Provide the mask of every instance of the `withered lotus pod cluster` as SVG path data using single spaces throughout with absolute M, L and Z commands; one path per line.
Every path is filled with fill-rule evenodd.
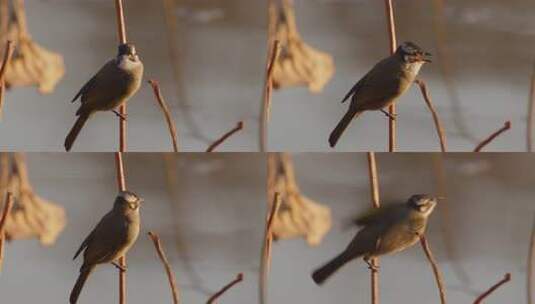
M 30 183 L 24 156 L 19 153 L 12 154 L 2 153 L 0 156 L 0 192 L 2 199 L 6 192 L 11 192 L 14 199 L 14 204 L 12 209 L 7 218 L 5 229 L 5 235 L 7 240 L 29 239 L 37 238 L 43 246 L 51 246 L 56 240 L 66 224 L 66 217 L 65 210 L 56 204 L 39 197 L 34 191 Z M 4 204 L 3 200 L 0 204 L 0 211 Z
M 273 72 L 273 85 L 275 89 L 284 87 L 301 86 L 308 86 L 309 91 L 315 93 L 319 93 L 332 77 L 335 69 L 333 59 L 329 54 L 316 50 L 305 43 L 301 38 L 296 26 L 294 7 L 288 0 L 284 0 L 280 6 L 273 2 L 270 6 L 270 23 L 274 25 L 274 39 L 279 41 L 281 48 L 280 54 L 275 64 Z
M 274 192 L 280 193 L 281 204 L 274 219 L 272 229 L 273 235 L 275 239 L 288 239 L 300 237 L 304 238 L 310 246 L 315 246 L 320 244 L 323 238 L 331 228 L 331 209 L 312 200 L 301 194 L 295 179 L 294 170 L 290 156 L 283 154 L 270 154 L 268 161 L 268 189 L 270 201 L 273 201 Z
M 11 19 L 10 17 L 8 0 L 0 0 L 0 18 L 9 22 L 2 22 L 1 37 L 7 37 L 7 39 L 2 39 L 2 45 L 7 40 L 15 42 L 15 51 L 12 58 L 7 67 L 5 76 L 6 86 L 8 88 L 12 87 L 37 86 L 40 93 L 45 94 L 52 93 L 65 72 L 63 57 L 44 48 L 32 40 L 32 38 L 28 31 L 23 0 L 13 0 L 13 15 Z

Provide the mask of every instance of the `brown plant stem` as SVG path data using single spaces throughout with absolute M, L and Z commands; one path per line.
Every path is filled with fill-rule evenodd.
M 535 120 L 534 122 L 535 110 L 535 65 L 534 63 L 531 79 L 530 92 L 528 104 L 527 130 L 526 136 L 527 136 L 526 140 L 527 150 L 529 152 L 533 152 L 533 131 Z
M 279 40 L 274 40 L 272 45 L 271 45 L 268 57 L 268 62 L 266 68 L 265 81 L 263 91 L 263 98 L 261 110 L 260 135 L 259 133 L 260 143 L 260 152 L 266 152 L 267 148 L 267 141 L 268 133 L 267 135 L 268 124 L 270 116 L 271 98 L 273 85 L 272 79 L 272 75 L 275 61 L 278 57 L 280 50 Z
M 178 304 L 179 302 L 179 293 L 178 289 L 176 285 L 176 280 L 166 256 L 163 250 L 159 236 L 151 231 L 147 232 L 153 242 L 158 255 L 166 271 L 170 286 L 172 291 L 173 303 Z
M 387 21 L 387 27 L 389 36 L 390 48 L 390 52 L 392 55 L 395 51 L 397 46 L 396 37 L 396 33 L 394 15 L 392 0 L 384 0 L 385 4 L 385 10 Z M 388 142 L 389 152 L 395 152 L 396 148 L 396 121 L 393 119 L 389 119 L 389 138 Z M 393 103 L 389 108 L 389 113 L 392 117 L 396 117 L 396 108 Z
M 213 143 L 207 148 L 206 152 L 212 152 L 220 145 L 231 136 L 244 128 L 244 124 L 243 121 L 239 121 L 236 126 L 232 129 L 226 133 L 220 138 Z
M 235 279 L 228 284 L 223 287 L 223 288 L 208 299 L 207 304 L 217 303 L 216 302 L 216 300 L 228 290 L 238 283 L 242 281 L 243 281 L 243 273 L 239 273 Z
M 11 192 L 7 192 L 3 208 L 2 215 L 0 219 L 0 271 L 1 271 L 3 263 L 4 256 L 5 234 L 5 225 L 7 221 L 7 218 L 12 209 L 13 201 L 12 193 Z
M 115 152 L 115 157 L 117 180 L 117 184 L 119 191 L 126 191 L 126 182 L 125 178 L 124 165 L 122 156 L 122 152 Z M 126 272 L 123 270 L 119 270 L 119 298 L 120 304 L 126 304 Z M 121 269 L 126 269 L 126 256 L 124 256 L 119 259 L 119 265 L 123 268 Z
M 445 134 L 444 129 L 441 123 L 438 115 L 431 101 L 431 98 L 427 89 L 427 87 L 424 81 L 418 79 L 414 82 L 420 87 L 421 92 L 428 107 L 432 115 L 435 127 L 440 143 L 441 152 L 446 152 L 446 138 Z
M 6 44 L 5 51 L 1 67 L 0 68 L 0 119 L 2 116 L 2 111 L 4 103 L 5 87 L 5 78 L 4 80 L 5 73 L 7 69 L 7 65 L 11 59 L 14 50 L 14 46 L 12 41 L 8 40 Z
M 442 304 L 446 304 L 446 297 L 444 285 L 442 276 L 437 264 L 437 263 L 432 253 L 426 238 L 424 234 L 420 235 L 420 242 L 423 250 L 432 267 L 432 268 L 435 278 L 439 292 L 441 303 Z
M 473 152 L 479 152 L 487 145 L 493 140 L 501 134 L 511 128 L 511 123 L 510 121 L 506 121 L 503 127 L 496 131 L 484 140 L 479 144 L 477 146 L 474 150 Z
M 280 194 L 275 191 L 270 211 L 266 218 L 266 224 L 265 229 L 264 240 L 261 255 L 261 262 L 259 276 L 260 274 L 259 283 L 259 298 L 260 304 L 267 304 L 267 283 L 269 272 L 271 260 L 272 231 L 272 227 L 275 216 L 280 206 Z
M 379 192 L 379 188 L 377 170 L 376 161 L 374 152 L 367 152 L 368 163 L 368 167 L 370 184 L 370 189 L 372 205 L 375 209 L 380 207 Z M 370 267 L 371 283 L 371 300 L 372 304 L 379 304 L 379 275 L 378 271 L 379 263 L 379 258 L 372 258 L 370 261 L 372 267 Z
M 535 300 L 535 276 L 534 278 L 535 272 L 535 216 L 532 228 L 530 240 L 530 244 L 528 256 L 527 268 L 527 303 L 532 304 Z
M 479 304 L 488 296 L 502 285 L 510 281 L 511 279 L 511 275 L 512 274 L 508 273 L 506 274 L 505 274 L 504 278 L 490 288 L 485 292 L 478 297 L 474 302 L 474 304 Z
M 127 145 L 126 141 L 127 131 L 127 125 L 126 121 L 127 113 L 127 108 L 124 102 L 120 107 L 119 111 L 121 115 L 119 119 L 119 152 L 116 153 L 118 181 L 119 189 L 122 191 L 126 190 L 126 187 L 124 173 L 124 166 L 122 160 L 122 156 L 121 152 L 125 152 Z M 119 43 L 124 45 L 127 41 L 126 36 L 126 30 L 124 13 L 123 2 L 122 0 L 115 0 L 116 15 Z M 119 271 L 119 304 L 126 304 L 126 271 Z M 119 265 L 124 269 L 126 269 L 126 256 L 119 258 Z
M 119 43 L 124 45 L 127 41 L 126 36 L 126 31 L 124 14 L 123 1 L 121 0 L 115 0 L 116 11 L 116 15 L 118 31 L 118 35 Z M 120 107 L 119 111 L 122 118 L 119 118 L 119 126 L 120 130 L 119 143 L 119 152 L 126 152 L 126 133 L 127 127 L 126 122 L 127 112 L 126 104 L 124 102 Z
M 148 80 L 149 84 L 152 86 L 156 101 L 157 101 L 161 109 L 164 114 L 169 130 L 171 137 L 174 152 L 179 152 L 176 127 L 171 115 L 167 104 L 161 93 L 160 89 L 159 84 L 156 80 Z

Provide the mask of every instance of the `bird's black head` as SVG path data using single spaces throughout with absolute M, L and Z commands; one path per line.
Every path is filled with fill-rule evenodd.
M 430 57 L 433 55 L 427 52 L 426 52 L 414 43 L 410 42 L 403 42 L 398 48 L 395 53 L 402 57 L 404 62 L 409 63 L 414 63 L 418 62 L 422 63 L 427 62 L 431 62 Z
M 138 210 L 140 206 L 143 201 L 142 199 L 132 192 L 128 191 L 121 191 L 118 195 L 115 202 L 115 208 L 119 208 L 125 210 L 129 210 L 134 211 Z
M 134 45 L 129 43 L 127 43 L 119 45 L 118 50 L 118 56 L 126 55 L 129 56 L 135 56 L 137 55 L 135 46 Z

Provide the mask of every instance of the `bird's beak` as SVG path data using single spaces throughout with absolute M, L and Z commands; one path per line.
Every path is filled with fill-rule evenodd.
M 439 196 L 441 197 L 436 197 L 437 200 L 444 200 L 447 198 L 445 197 Z
M 428 63 L 431 63 L 432 61 L 430 57 L 432 57 L 432 54 L 428 52 L 424 52 L 421 56 L 421 60 Z

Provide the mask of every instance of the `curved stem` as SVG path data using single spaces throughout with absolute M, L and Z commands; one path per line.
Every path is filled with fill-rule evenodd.
M 441 304 L 446 304 L 446 297 L 444 285 L 442 275 L 439 269 L 436 261 L 432 253 L 426 238 L 425 235 L 421 235 L 420 238 L 421 245 L 428 260 L 432 267 L 432 268 L 439 291 L 440 301 L 441 299 Z
M 165 269 L 168 279 L 172 291 L 173 303 L 175 304 L 179 304 L 179 294 L 178 289 L 176 285 L 176 280 L 166 256 L 163 250 L 159 236 L 151 231 L 147 232 L 153 242 L 158 255 Z
M 153 90 L 156 100 L 164 114 L 167 123 L 171 138 L 174 152 L 179 152 L 176 127 L 164 98 L 163 97 L 160 90 L 159 83 L 155 80 L 148 80 L 149 84 L 152 86 Z
M 493 140 L 501 134 L 511 128 L 511 123 L 510 121 L 506 121 L 503 127 L 496 131 L 487 138 L 480 143 L 474 150 L 473 152 L 479 152 L 487 145 Z
M 227 139 L 236 133 L 244 128 L 244 124 L 243 121 L 240 121 L 235 127 L 226 133 L 220 138 L 213 143 L 207 148 L 206 152 L 212 152 Z
M 420 88 L 421 92 L 428 107 L 433 117 L 433 119 L 435 126 L 436 131 L 440 141 L 441 152 L 446 152 L 446 138 L 444 130 L 439 118 L 439 117 L 431 101 L 431 99 L 427 89 L 427 87 L 424 81 L 418 79 L 414 82 L 416 82 Z

